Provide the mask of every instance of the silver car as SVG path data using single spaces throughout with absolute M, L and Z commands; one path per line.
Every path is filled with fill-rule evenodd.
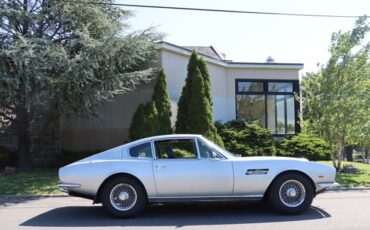
M 277 211 L 287 214 L 297 214 L 303 212 L 310 206 L 315 195 L 327 188 L 337 186 L 334 167 L 324 165 L 303 159 L 276 157 L 237 157 L 200 135 L 184 135 L 180 134 L 150 137 L 129 143 L 89 157 L 60 168 L 59 173 L 60 182 L 59 189 L 72 195 L 91 199 L 96 203 L 102 203 L 104 208 L 115 216 L 122 217 L 130 217 L 136 215 L 142 211 L 148 203 L 178 202 L 243 201 L 267 199 Z

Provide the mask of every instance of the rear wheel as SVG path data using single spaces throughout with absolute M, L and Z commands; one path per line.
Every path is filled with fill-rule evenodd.
M 268 193 L 268 198 L 274 209 L 281 213 L 286 214 L 298 214 L 303 212 L 309 208 L 312 202 L 314 195 L 314 189 L 311 183 L 307 177 L 298 173 L 288 173 L 280 176 L 274 181 Z
M 115 216 L 120 217 L 132 217 L 140 213 L 145 208 L 147 201 L 144 189 L 136 180 L 128 177 L 119 177 L 111 180 L 107 182 L 102 191 L 101 199 L 104 208 L 109 212 Z

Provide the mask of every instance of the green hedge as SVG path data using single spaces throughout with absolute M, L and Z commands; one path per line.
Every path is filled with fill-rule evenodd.
M 321 138 L 306 134 L 300 134 L 285 138 L 282 140 L 276 143 L 277 151 L 277 155 L 280 156 L 296 157 L 301 158 L 306 158 L 313 161 L 324 160 L 330 160 L 330 152 L 328 144 Z
M 234 120 L 224 124 L 216 123 L 216 125 L 219 134 L 223 140 L 226 149 L 231 152 L 245 156 L 262 156 L 266 155 L 268 156 L 275 155 L 276 151 L 274 143 L 274 139 L 272 135 L 269 130 L 261 127 L 255 123 L 250 124 L 242 120 Z

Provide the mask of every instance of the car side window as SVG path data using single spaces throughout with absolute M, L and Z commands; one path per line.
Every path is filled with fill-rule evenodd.
M 195 141 L 192 139 L 173 139 L 169 140 L 155 141 L 156 155 L 157 159 L 193 159 L 197 158 L 197 153 L 195 145 Z
M 131 157 L 138 158 L 152 158 L 152 152 L 151 143 L 149 142 L 147 143 L 141 144 L 130 148 L 129 153 Z
M 197 141 L 199 150 L 200 157 L 203 158 L 223 158 L 223 156 L 218 153 L 207 145 L 207 144 L 202 141 L 198 139 Z

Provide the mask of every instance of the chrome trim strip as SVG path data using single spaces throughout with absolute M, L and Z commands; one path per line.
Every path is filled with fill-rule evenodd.
M 268 174 L 269 170 L 270 169 L 248 169 L 246 173 L 244 174 L 249 175 L 263 175 Z
M 193 139 L 195 140 L 195 145 L 197 152 L 197 159 L 201 159 L 200 152 L 198 144 L 198 138 Z
M 248 201 L 257 201 L 262 199 L 264 195 L 243 195 L 239 196 L 192 196 L 172 197 L 150 197 L 148 198 L 150 202 L 199 202 L 218 201 L 243 201 L 241 200 Z

